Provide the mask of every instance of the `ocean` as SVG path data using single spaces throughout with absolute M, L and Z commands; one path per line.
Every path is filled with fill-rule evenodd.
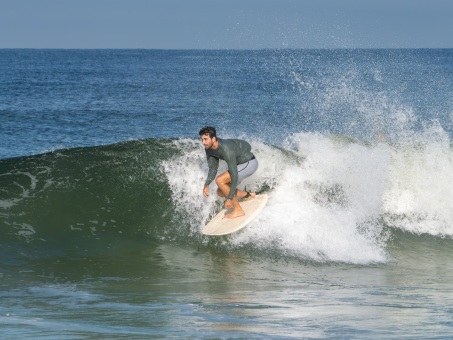
M 453 49 L 213 50 L 102 50 L 0 49 L 0 327 L 2 339 L 123 339 L 175 338 L 220 339 L 395 339 L 399 338 L 440 339 L 453 338 Z M 269 202 L 261 214 L 243 230 L 227 236 L 209 237 L 201 234 L 202 227 L 222 207 L 213 182 L 208 199 L 201 194 L 208 167 L 198 133 L 200 127 L 216 126 L 219 137 L 249 140 L 260 167 L 241 187 L 269 194 Z

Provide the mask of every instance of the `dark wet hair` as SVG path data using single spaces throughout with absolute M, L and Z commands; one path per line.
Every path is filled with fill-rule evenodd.
M 208 134 L 210 138 L 216 137 L 217 139 L 216 133 L 216 129 L 214 127 L 206 126 L 207 127 L 203 127 L 199 132 L 199 136 L 204 136 L 202 135 Z

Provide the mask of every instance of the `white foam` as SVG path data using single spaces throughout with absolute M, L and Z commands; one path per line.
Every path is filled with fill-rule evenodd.
M 387 222 L 395 227 L 418 234 L 425 233 L 438 236 L 453 236 L 453 153 L 451 147 L 451 142 L 445 131 L 438 126 L 434 125 L 410 140 L 402 143 L 397 148 L 392 150 L 392 165 L 390 169 L 392 181 L 391 186 L 384 196 L 384 210 L 388 213 Z
M 197 141 L 189 139 L 182 139 L 174 142 L 181 149 L 185 151 L 182 154 L 162 163 L 166 175 L 172 192 L 172 196 L 176 209 L 188 213 L 191 218 L 191 225 L 194 231 L 198 231 L 203 226 L 209 215 L 216 198 L 212 189 L 211 194 L 207 199 L 202 194 L 207 168 L 203 146 Z
M 240 234 L 233 236 L 233 244 L 251 243 L 261 247 L 275 247 L 289 254 L 320 261 L 340 261 L 358 263 L 367 263 L 386 259 L 380 234 L 382 230 L 381 226 L 370 223 L 379 215 L 380 203 L 378 198 L 385 188 L 385 174 L 387 158 L 385 153 L 376 151 L 374 155 L 370 155 L 366 147 L 356 144 L 341 144 L 320 134 L 296 134 L 287 141 L 286 145 L 292 145 L 292 149 L 306 159 L 302 165 L 281 160 L 285 167 L 281 173 L 276 173 L 276 184 L 267 207 L 257 220 Z M 368 174 L 380 180 L 370 187 Z M 260 163 L 266 164 L 268 160 L 267 154 L 259 155 Z
M 37 177 L 29 172 L 16 171 L 18 172 L 11 172 L 0 174 L 0 176 L 11 177 L 11 181 L 12 187 L 16 190 L 9 191 L 3 188 L 0 190 L 16 197 L 8 199 L 4 199 L 0 200 L 0 209 L 9 209 L 16 205 L 24 199 L 30 198 L 36 190 L 39 181 Z M 17 179 L 18 175 L 27 179 L 19 181 Z M 51 183 L 46 182 L 46 189 Z M 41 171 L 37 174 L 40 174 L 44 171 Z

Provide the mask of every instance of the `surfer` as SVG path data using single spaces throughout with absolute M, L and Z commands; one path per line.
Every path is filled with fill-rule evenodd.
M 236 188 L 244 179 L 252 175 L 258 169 L 258 162 L 251 151 L 251 146 L 247 141 L 236 139 L 221 139 L 216 137 L 216 128 L 207 126 L 198 131 L 205 148 L 209 170 L 208 175 L 203 190 L 204 197 L 208 197 L 209 193 L 209 185 L 214 179 L 218 187 L 217 191 L 217 195 L 226 198 L 225 205 L 225 209 L 234 209 L 224 217 L 230 219 L 242 216 L 245 214 L 238 201 L 238 198 L 243 201 L 254 198 L 256 194 L 251 192 L 239 190 Z M 215 178 L 218 168 L 220 160 L 225 160 L 229 170 L 224 172 Z

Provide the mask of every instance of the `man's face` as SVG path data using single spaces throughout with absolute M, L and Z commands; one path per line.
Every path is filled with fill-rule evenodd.
M 202 142 L 205 148 L 206 149 L 210 149 L 215 141 L 215 137 L 211 138 L 208 133 L 201 136 L 201 138 Z

